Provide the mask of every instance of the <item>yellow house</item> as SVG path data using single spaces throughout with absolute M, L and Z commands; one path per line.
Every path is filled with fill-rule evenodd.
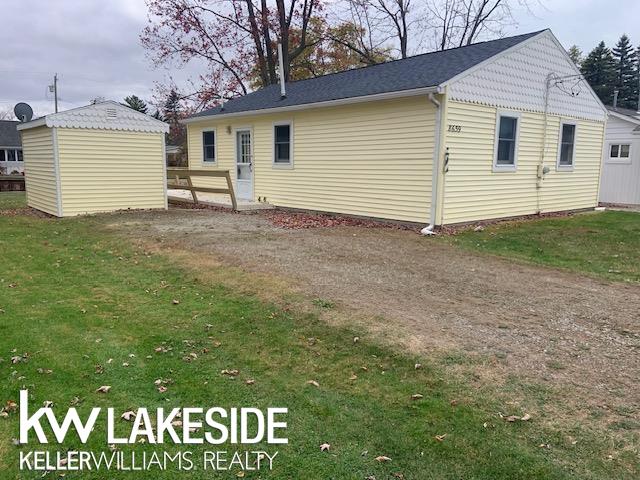
M 127 209 L 167 208 L 166 191 L 165 144 L 164 135 L 170 127 L 165 123 L 112 101 L 108 101 L 48 115 L 19 125 L 18 129 L 22 136 L 27 202 L 29 206 L 59 217 Z
M 275 206 L 426 223 L 425 233 L 431 233 L 433 226 L 538 213 L 591 208 L 597 205 L 606 110 L 552 33 L 548 30 L 403 59 L 278 86 L 273 85 L 187 118 L 189 167 L 193 169 L 230 169 L 239 199 L 267 202 Z

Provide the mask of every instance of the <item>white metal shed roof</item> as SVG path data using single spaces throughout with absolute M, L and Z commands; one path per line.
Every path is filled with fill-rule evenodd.
M 31 121 L 18 125 L 17 130 L 24 130 L 41 126 L 67 128 L 82 128 L 164 133 L 169 132 L 169 125 L 148 115 L 142 113 L 122 105 L 114 101 L 108 101 L 47 115 Z

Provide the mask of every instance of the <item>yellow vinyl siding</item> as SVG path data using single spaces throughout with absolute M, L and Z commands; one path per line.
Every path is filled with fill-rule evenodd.
M 114 130 L 83 129 L 73 128 L 57 128 L 63 214 L 66 216 L 124 209 L 165 208 L 164 194 L 163 134 Z
M 597 205 L 597 199 L 604 124 L 592 121 L 568 119 L 550 115 L 548 119 L 545 164 L 551 169 L 543 181 L 541 190 L 536 190 L 537 170 L 543 138 L 543 115 L 538 113 L 521 112 L 518 125 L 519 131 L 517 161 L 517 171 L 493 172 L 496 120 L 497 111 L 505 110 L 470 103 L 448 102 L 447 110 L 445 146 L 449 154 L 449 169 L 444 181 L 443 223 L 448 224 L 478 220 L 522 215 L 593 207 Z M 574 164 L 573 171 L 561 171 L 556 169 L 560 124 L 563 119 L 577 123 Z M 448 132 L 448 125 L 458 125 L 462 127 L 459 133 Z
M 251 127 L 254 156 L 254 198 L 264 197 L 271 205 L 417 222 L 428 222 L 431 196 L 431 180 L 434 139 L 435 109 L 425 96 L 332 107 L 317 108 L 278 114 L 268 114 L 198 122 L 188 125 L 189 168 L 212 168 L 229 169 L 235 180 L 235 130 L 244 127 Z M 273 124 L 291 120 L 294 139 L 293 168 L 273 165 Z M 202 130 L 216 128 L 217 150 L 217 166 L 202 166 Z
M 49 128 L 44 126 L 21 131 L 23 148 L 27 202 L 29 206 L 53 215 L 58 215 L 56 177 L 54 158 L 53 131 Z

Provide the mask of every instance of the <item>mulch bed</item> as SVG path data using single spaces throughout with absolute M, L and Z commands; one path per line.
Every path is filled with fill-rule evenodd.
M 294 212 L 283 210 L 268 210 L 263 213 L 275 226 L 286 229 L 302 229 L 319 228 L 342 227 L 383 228 L 411 231 L 419 231 L 421 227 L 413 225 L 391 222 L 379 221 L 339 215 L 320 214 L 314 213 Z
M 502 218 L 472 222 L 463 224 L 441 226 L 436 230 L 438 234 L 447 235 L 455 235 L 470 230 L 482 231 L 486 227 L 494 225 L 519 223 L 522 222 L 542 219 L 571 217 L 579 213 L 583 213 L 585 211 L 566 211 L 562 212 L 554 212 L 537 214 L 525 215 L 516 217 Z

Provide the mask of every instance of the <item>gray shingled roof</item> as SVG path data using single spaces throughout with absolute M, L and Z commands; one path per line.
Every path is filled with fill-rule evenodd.
M 279 85 L 272 85 L 260 90 L 228 101 L 223 109 L 216 107 L 196 114 L 189 118 L 243 112 L 299 105 L 407 90 L 437 86 L 476 65 L 540 33 L 540 31 L 447 50 L 424 54 L 367 67 L 360 68 L 309 79 L 287 83 L 286 88 L 287 98 L 281 99 Z
M 14 147 L 21 146 L 21 140 L 20 135 L 16 127 L 20 122 L 16 121 L 0 120 L 0 148 L 5 147 L 13 146 Z
M 639 109 L 630 109 L 618 107 L 609 106 L 607 105 L 606 107 L 608 111 L 614 112 L 618 113 L 622 115 L 628 116 L 635 120 L 640 120 L 640 111 L 637 110 Z

